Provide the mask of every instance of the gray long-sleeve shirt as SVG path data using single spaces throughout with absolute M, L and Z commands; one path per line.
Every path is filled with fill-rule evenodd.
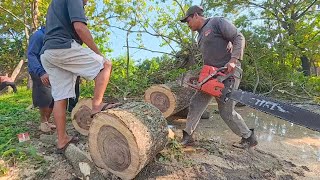
M 222 17 L 215 17 L 206 19 L 205 23 L 201 30 L 198 31 L 198 45 L 202 55 L 205 65 L 209 65 L 217 67 L 222 67 L 230 61 L 231 57 L 233 57 L 239 60 L 242 60 L 245 44 L 245 39 L 243 35 L 237 29 L 234 25 Z M 233 46 L 233 51 L 228 53 L 227 46 L 230 41 Z

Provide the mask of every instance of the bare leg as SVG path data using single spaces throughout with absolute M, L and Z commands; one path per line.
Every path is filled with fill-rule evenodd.
M 50 118 L 51 114 L 53 110 L 52 108 L 39 108 L 40 112 L 40 117 L 41 115 L 40 119 L 42 123 L 48 122 Z
M 67 101 L 66 99 L 64 100 L 55 101 L 53 111 L 57 132 L 58 140 L 57 147 L 60 148 L 64 147 L 71 139 L 71 137 L 67 135 L 66 128 L 66 109 Z
M 107 85 L 109 81 L 110 76 L 112 67 L 112 65 L 111 61 L 106 61 L 104 64 L 104 69 L 100 71 L 100 72 L 95 79 L 95 82 L 94 95 L 92 103 L 92 112 L 93 114 L 100 111 L 103 106 L 102 101 L 104 93 L 106 89 Z

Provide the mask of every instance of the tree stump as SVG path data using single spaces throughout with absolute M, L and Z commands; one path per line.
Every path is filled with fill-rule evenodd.
M 190 88 L 181 86 L 181 85 L 174 82 L 170 82 L 172 83 L 156 85 L 152 86 L 145 91 L 144 100 L 149 103 L 150 103 L 159 109 L 163 114 L 165 118 L 166 118 L 184 109 L 189 106 L 190 100 L 195 91 L 196 90 L 194 90 Z
M 79 133 L 83 135 L 88 136 L 89 132 L 89 129 L 93 119 L 89 116 L 91 116 L 92 104 L 92 100 L 90 99 L 81 99 L 77 104 L 72 111 L 71 115 L 72 123 L 74 127 Z
M 144 167 L 164 148 L 167 142 L 168 129 L 166 120 L 158 109 L 150 104 L 141 102 L 131 102 L 116 108 L 101 112 L 95 115 L 89 130 L 89 146 L 91 157 L 97 166 L 110 172 L 123 179 L 133 179 L 140 171 Z

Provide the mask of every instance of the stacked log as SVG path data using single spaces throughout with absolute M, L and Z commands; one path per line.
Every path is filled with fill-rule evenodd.
M 164 117 L 176 116 L 186 118 L 188 113 L 190 101 L 191 98 L 195 92 L 195 90 L 191 89 L 192 88 L 182 86 L 176 82 L 170 82 L 172 83 L 154 85 L 147 89 L 145 92 L 144 98 L 145 102 L 146 102 L 150 103 L 156 107 L 163 113 Z M 210 113 L 206 110 L 202 115 L 201 119 L 207 119 L 210 117 Z
M 190 88 L 181 86 L 181 85 L 174 82 L 171 82 L 171 83 L 155 85 L 152 86 L 145 91 L 144 100 L 149 103 L 150 103 L 156 107 L 162 112 L 164 117 L 168 117 L 173 115 L 178 112 L 188 107 L 190 102 L 190 99 L 195 92 L 196 91 Z

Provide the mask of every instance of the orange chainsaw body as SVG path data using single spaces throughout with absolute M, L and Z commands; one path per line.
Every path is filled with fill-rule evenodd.
M 216 78 L 210 78 L 206 83 L 202 84 L 199 90 L 210 95 L 215 97 L 219 97 L 222 95 L 222 91 L 224 88 L 224 84 L 221 82 Z M 217 71 L 218 68 L 212 66 L 204 65 L 200 73 L 200 75 L 198 80 L 199 84 L 201 82 L 205 79 L 211 74 Z M 225 76 L 225 74 L 221 72 L 219 72 L 218 71 L 217 76 Z

